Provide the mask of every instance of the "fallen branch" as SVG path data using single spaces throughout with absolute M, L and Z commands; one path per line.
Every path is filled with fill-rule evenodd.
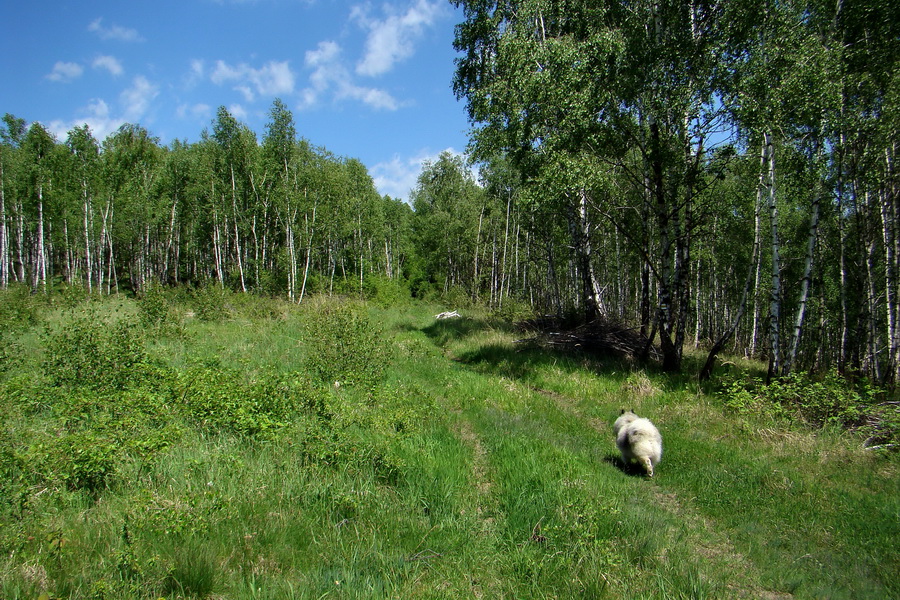
M 443 312 L 433 317 L 438 320 L 453 318 L 457 318 L 461 316 L 456 310 L 453 311 Z

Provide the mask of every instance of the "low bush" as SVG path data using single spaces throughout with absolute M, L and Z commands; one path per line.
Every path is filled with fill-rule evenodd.
M 44 335 L 44 368 L 55 385 L 78 387 L 85 386 L 97 389 L 120 390 L 134 384 L 135 367 L 146 360 L 142 337 L 136 323 L 125 318 L 113 323 L 107 322 L 88 306 L 68 322 L 48 329 Z
M 0 331 L 17 331 L 34 325 L 38 320 L 39 301 L 31 292 L 30 288 L 23 284 L 12 284 L 8 287 L 0 290 Z
M 535 318 L 535 312 L 529 303 L 512 298 L 507 298 L 503 300 L 502 305 L 492 310 L 490 316 L 495 319 L 510 323 L 517 323 Z
M 385 276 L 368 276 L 364 282 L 364 291 L 366 299 L 375 304 L 382 307 L 387 307 L 399 305 L 409 302 L 411 295 L 409 290 L 403 282 L 396 278 L 389 278 Z
M 831 371 L 819 380 L 807 373 L 795 373 L 773 380 L 767 386 L 762 379 L 754 377 L 740 378 L 731 377 L 724 379 L 717 395 L 726 407 L 740 414 L 765 413 L 777 420 L 783 419 L 818 427 L 833 426 L 845 428 L 855 428 L 863 425 L 878 403 L 879 390 L 865 383 L 854 386 L 835 371 Z
M 180 316 L 171 306 L 163 289 L 155 285 L 151 285 L 141 292 L 137 305 L 139 320 L 144 329 L 152 333 L 168 337 L 179 337 L 184 335 L 184 325 Z
M 305 412 L 319 416 L 327 416 L 323 392 L 312 385 L 307 379 L 296 373 L 288 374 L 265 372 L 248 379 L 238 372 L 209 367 L 198 367 L 179 374 L 173 388 L 177 409 L 196 426 L 214 431 L 222 431 L 248 436 L 269 436 L 290 424 L 296 412 Z
M 357 386 L 368 388 L 374 387 L 383 377 L 388 361 L 388 343 L 384 340 L 383 333 L 370 319 L 364 305 L 350 301 L 332 300 L 318 306 L 304 314 L 303 344 L 306 350 L 306 361 L 309 372 L 324 383 Z
M 230 303 L 232 292 L 221 287 L 214 283 L 209 283 L 194 290 L 192 296 L 192 304 L 197 318 L 203 321 L 212 322 L 221 322 L 232 313 L 232 307 Z

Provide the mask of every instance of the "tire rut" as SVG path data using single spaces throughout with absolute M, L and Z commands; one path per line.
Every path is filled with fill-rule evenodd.
M 490 474 L 490 467 L 486 451 L 479 436 L 470 423 L 461 413 L 457 411 L 457 419 L 453 427 L 454 435 L 472 451 L 472 459 L 471 480 L 473 484 L 475 499 L 475 515 L 478 525 L 478 529 L 475 535 L 483 539 L 495 537 L 496 528 L 495 519 L 498 509 L 493 491 L 494 483 Z M 495 597 L 494 582 L 488 578 L 484 580 L 479 580 L 474 577 L 469 581 L 474 598 Z
M 767 600 L 792 600 L 792 594 L 763 589 L 754 582 L 757 578 L 755 564 L 736 549 L 725 533 L 717 529 L 714 522 L 705 516 L 687 500 L 681 499 L 676 491 L 655 486 L 651 489 L 649 497 L 660 509 L 675 517 L 682 527 L 682 531 L 678 531 L 674 527 L 670 533 L 671 539 L 677 539 L 683 535 L 693 544 L 697 554 L 705 565 L 713 564 L 716 570 L 728 570 L 734 574 L 734 582 L 727 586 L 728 593 L 736 598 L 747 598 Z M 563 394 L 535 386 L 527 385 L 530 390 L 552 400 L 559 409 L 575 418 L 585 421 L 593 429 L 599 433 L 612 435 L 611 424 L 600 419 L 587 417 L 577 404 L 576 400 Z

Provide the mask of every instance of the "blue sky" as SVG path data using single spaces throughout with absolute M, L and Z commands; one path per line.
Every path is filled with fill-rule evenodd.
M 381 193 L 407 199 L 423 160 L 434 159 L 441 151 L 464 152 L 468 128 L 464 105 L 455 99 L 451 87 L 454 65 L 453 28 L 463 17 L 447 0 L 389 0 L 382 2 L 322 0 L 106 0 L 6 1 L 0 21 L 0 112 L 46 125 L 62 142 L 71 128 L 86 123 L 100 140 L 126 122 L 142 124 L 165 145 L 177 139 L 195 142 L 210 124 L 218 107 L 224 105 L 261 138 L 273 100 L 280 97 L 293 113 L 299 135 L 341 156 L 358 158 L 367 166 Z

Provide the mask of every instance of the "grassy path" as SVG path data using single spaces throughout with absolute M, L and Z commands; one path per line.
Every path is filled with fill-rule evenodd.
M 855 450 L 848 441 L 833 435 L 780 431 L 732 421 L 691 385 L 676 387 L 661 378 L 657 383 L 644 375 L 575 358 L 555 357 L 515 346 L 511 334 L 471 322 L 431 324 L 422 331 L 442 349 L 453 384 L 436 391 L 455 418 L 454 430 L 471 452 L 472 485 L 497 506 L 498 517 L 490 521 L 500 568 L 499 592 L 507 597 L 826 598 L 888 598 L 900 593 L 897 586 L 898 484 L 896 468 Z M 609 426 L 619 408 L 625 406 L 652 417 L 664 432 L 666 451 L 658 476 L 651 481 L 620 470 Z

